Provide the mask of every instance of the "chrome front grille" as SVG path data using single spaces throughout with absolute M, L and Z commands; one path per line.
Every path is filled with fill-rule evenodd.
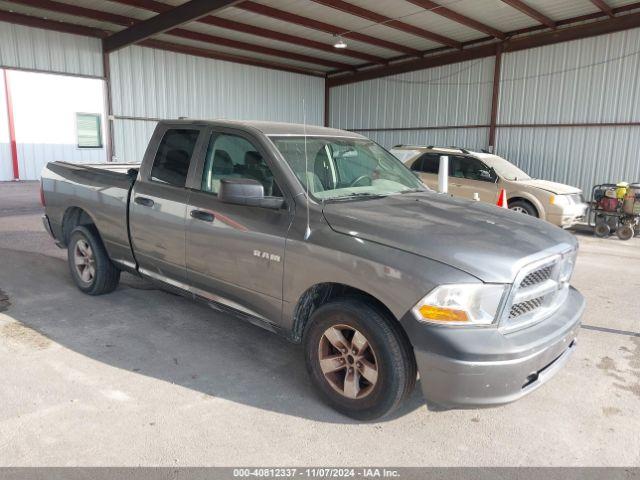
M 561 253 L 550 256 L 526 266 L 520 271 L 515 280 L 504 309 L 501 324 L 501 328 L 508 331 L 522 328 L 542 320 L 557 310 L 567 297 L 570 279 L 577 252 L 573 250 L 567 250 Z
M 538 284 L 550 279 L 553 272 L 553 265 L 549 265 L 538 269 L 526 275 L 520 284 L 520 288 L 526 288 L 530 286 Z
M 536 310 L 542 306 L 544 301 L 544 297 L 539 297 L 537 298 L 512 305 L 509 315 L 509 319 L 511 320 Z

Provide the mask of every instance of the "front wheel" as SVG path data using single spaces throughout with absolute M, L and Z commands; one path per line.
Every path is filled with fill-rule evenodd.
M 513 202 L 508 204 L 509 209 L 516 212 L 531 216 L 538 218 L 539 216 L 537 211 L 533 205 L 528 202 L 520 200 L 517 200 Z
M 71 233 L 68 245 L 68 263 L 72 278 L 80 290 L 90 295 L 99 295 L 111 292 L 118 286 L 120 272 L 111 261 L 95 227 L 89 226 L 78 226 Z
M 316 388 L 326 403 L 344 415 L 360 420 L 372 420 L 388 414 L 400 405 L 413 389 L 416 379 L 416 365 L 412 350 L 400 327 L 375 307 L 359 299 L 342 299 L 322 306 L 313 314 L 305 335 L 305 353 L 307 369 Z

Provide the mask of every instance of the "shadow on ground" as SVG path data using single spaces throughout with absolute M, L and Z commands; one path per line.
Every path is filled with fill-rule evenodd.
M 8 297 L 10 304 L 4 313 L 62 346 L 108 365 L 186 387 L 213 396 L 263 409 L 314 420 L 336 423 L 355 423 L 321 403 L 313 389 L 304 367 L 302 348 L 255 326 L 217 312 L 202 304 L 157 290 L 146 289 L 138 282 L 127 280 L 112 294 L 96 297 L 84 296 L 71 282 L 65 261 L 38 254 L 0 249 L 0 288 Z M 423 406 L 423 400 L 418 386 L 407 402 L 386 421 L 391 420 Z

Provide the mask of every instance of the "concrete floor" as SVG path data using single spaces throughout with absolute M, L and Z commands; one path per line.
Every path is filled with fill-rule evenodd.
M 41 227 L 37 183 L 0 184 L 0 291 L 0 389 L 0 466 L 210 465 L 421 466 L 529 466 L 533 465 L 640 466 L 640 273 L 640 238 L 625 242 L 579 235 L 581 249 L 573 282 L 587 297 L 588 305 L 576 355 L 552 381 L 521 401 L 504 407 L 484 410 L 428 412 L 417 389 L 404 408 L 391 418 L 377 423 L 357 423 L 342 417 L 321 403 L 313 392 L 302 362 L 301 349 L 258 328 L 219 314 L 202 305 L 153 289 L 129 276 L 113 294 L 101 297 L 84 296 L 71 284 L 64 252 L 56 248 Z

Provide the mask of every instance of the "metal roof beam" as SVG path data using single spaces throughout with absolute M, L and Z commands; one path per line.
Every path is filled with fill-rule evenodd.
M 504 40 L 506 37 L 504 33 L 496 29 L 478 21 L 454 11 L 435 2 L 430 0 L 406 0 L 411 3 L 453 21 L 498 39 Z
M 386 16 L 341 0 L 312 0 L 312 1 L 337 10 L 372 21 L 377 24 L 379 24 L 413 35 L 421 37 L 440 44 L 456 48 L 461 48 L 461 43 L 455 40 L 407 23 Z
M 328 23 L 323 22 L 261 4 L 248 0 L 235 5 L 235 7 L 248 11 L 312 29 L 355 40 L 367 44 L 416 56 L 422 55 L 419 50 L 375 37 L 356 32 L 349 32 L 344 29 Z
M 109 35 L 109 32 L 96 28 L 73 24 L 65 22 L 54 21 L 28 15 L 21 14 L 13 12 L 0 11 L 0 21 L 26 26 L 65 33 L 80 35 L 97 38 L 103 38 Z
M 512 52 L 574 40 L 596 36 L 640 27 L 640 13 L 631 13 L 599 21 L 587 23 L 552 31 L 547 31 L 518 38 L 513 38 L 501 43 L 492 43 L 441 54 L 426 56 L 420 59 L 395 63 L 386 67 L 372 68 L 353 74 L 345 74 L 329 77 L 327 81 L 330 87 L 353 83 L 403 73 L 435 67 L 495 55 L 497 47 L 502 44 L 503 52 Z
M 147 20 L 139 22 L 132 26 L 122 31 L 118 32 L 103 40 L 103 48 L 105 52 L 111 52 L 139 42 L 155 35 L 159 34 L 183 24 L 190 22 L 214 12 L 231 6 L 240 0 L 191 0 L 187 2 L 163 13 L 157 15 Z
M 249 52 L 254 52 L 274 57 L 285 58 L 314 65 L 319 65 L 348 71 L 354 68 L 351 64 L 301 54 L 235 40 L 213 35 L 206 34 L 181 28 L 174 28 L 164 33 L 173 36 L 208 43 L 216 46 L 221 45 Z M 20 0 L 25 4 L 36 8 L 50 10 L 92 19 L 123 26 L 135 25 L 137 21 L 133 18 L 111 13 L 77 6 L 51 0 Z
M 323 73 L 314 70 L 241 56 L 200 48 L 148 39 L 138 42 L 141 46 L 213 59 L 222 60 L 237 63 L 314 76 L 325 77 Z M 113 32 L 95 28 L 64 22 L 45 19 L 33 16 L 4 11 L 0 10 L 0 21 L 42 29 L 103 39 Z
M 243 23 L 233 20 L 210 15 L 200 18 L 197 22 L 255 36 L 292 44 L 298 46 L 302 46 L 337 55 L 363 60 L 374 63 L 385 64 L 386 60 L 384 58 L 358 51 L 351 48 L 345 49 L 335 49 L 333 45 L 278 31 Z M 111 1 L 158 13 L 162 13 L 173 8 L 169 5 L 155 0 L 109 0 Z
M 531 7 L 522 1 L 520 0 L 501 0 L 505 3 L 518 10 L 528 16 L 534 19 L 540 23 L 550 28 L 555 29 L 557 24 L 551 19 L 537 10 Z
M 603 0 L 591 0 L 591 2 L 603 12 L 607 14 L 609 17 L 613 17 L 614 15 L 612 8 Z

